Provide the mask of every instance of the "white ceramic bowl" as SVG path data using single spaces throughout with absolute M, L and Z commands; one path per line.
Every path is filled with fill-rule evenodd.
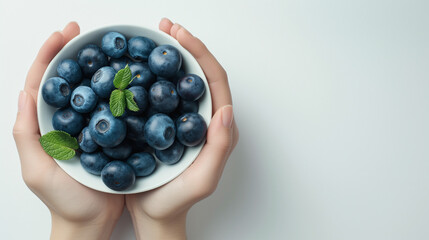
M 198 75 L 204 80 L 206 87 L 206 92 L 200 100 L 199 113 L 203 116 L 208 126 L 211 119 L 212 111 L 211 97 L 208 84 L 203 71 L 193 56 L 185 49 L 173 38 L 167 34 L 158 30 L 138 26 L 124 25 L 118 25 L 99 28 L 89 32 L 79 35 L 68 43 L 56 56 L 49 65 L 42 79 L 40 86 L 42 86 L 47 79 L 51 77 L 57 76 L 56 68 L 60 61 L 67 58 L 76 59 L 78 51 L 84 46 L 91 43 L 101 46 L 101 40 L 104 34 L 110 31 L 116 31 L 125 35 L 127 39 L 136 36 L 144 36 L 153 40 L 157 45 L 168 44 L 176 47 L 182 55 L 185 73 L 193 73 Z M 177 163 L 173 165 L 166 165 L 157 160 L 157 168 L 153 174 L 147 177 L 141 178 L 137 178 L 135 184 L 125 191 L 115 191 L 105 186 L 100 176 L 96 176 L 87 172 L 82 168 L 78 157 L 68 160 L 57 160 L 58 165 L 70 176 L 82 184 L 93 189 L 104 192 L 122 194 L 129 194 L 147 191 L 162 186 L 175 178 L 182 173 L 185 169 L 189 167 L 198 155 L 203 145 L 203 143 L 195 147 L 187 147 L 181 160 Z M 54 130 L 52 124 L 52 116 L 57 109 L 46 104 L 39 89 L 37 108 L 38 118 L 40 131 L 42 135 L 50 131 Z

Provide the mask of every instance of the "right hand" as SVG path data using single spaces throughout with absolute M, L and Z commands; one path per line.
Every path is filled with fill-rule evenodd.
M 202 42 L 191 34 L 184 28 L 178 24 L 173 24 L 169 19 L 163 19 L 160 23 L 159 28 L 176 39 L 186 49 L 194 56 L 202 68 L 207 78 L 212 96 L 212 109 L 214 114 L 207 132 L 207 141 L 199 155 L 191 166 L 175 179 L 163 186 L 147 192 L 136 194 L 126 195 L 126 205 L 132 216 L 137 236 L 146 235 L 152 231 L 149 239 L 161 238 L 168 238 L 162 228 L 168 226 L 168 234 L 176 237 L 183 234 L 186 215 L 191 206 L 214 192 L 220 179 L 227 160 L 238 141 L 238 130 L 233 118 L 232 105 L 232 100 L 226 72 Z M 176 229 L 182 233 L 174 233 Z

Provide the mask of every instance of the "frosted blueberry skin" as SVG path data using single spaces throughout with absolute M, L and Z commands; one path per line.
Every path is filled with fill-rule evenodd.
M 45 102 L 50 105 L 57 108 L 65 107 L 69 104 L 71 95 L 71 89 L 69 84 L 65 79 L 58 77 L 53 77 L 51 78 L 50 78 L 43 84 L 42 89 L 42 96 Z
M 176 74 L 174 77 L 170 78 L 170 81 L 177 86 L 177 82 L 185 75 L 185 73 L 183 69 L 180 69 Z
M 132 147 L 131 143 L 126 140 L 125 139 L 122 143 L 117 146 L 109 148 L 104 147 L 102 150 L 105 155 L 112 159 L 124 160 L 130 156 L 132 152 Z
M 52 124 L 54 129 L 57 130 L 63 131 L 68 133 L 72 136 L 76 136 L 77 135 L 81 132 L 85 125 L 85 119 L 83 115 L 77 112 L 70 107 L 66 108 L 60 109 L 58 109 L 54 114 L 52 118 Z
M 79 86 L 84 86 L 91 87 L 91 79 L 87 78 L 85 78 L 80 82 Z
M 142 63 L 135 62 L 137 63 L 131 63 L 129 66 L 132 74 L 132 78 L 133 80 L 130 84 L 129 86 L 141 86 L 147 89 L 156 81 L 156 77 L 151 71 L 148 64 L 145 62 L 140 62 Z
M 103 111 L 109 111 L 110 113 L 110 106 L 108 102 L 100 101 L 102 102 L 98 102 L 98 103 L 91 113 L 90 114 L 91 119 L 95 114 L 96 114 Z
M 138 152 L 140 153 L 135 153 L 130 156 L 127 160 L 126 162 L 132 167 L 137 177 L 143 177 L 148 176 L 152 174 L 156 168 L 156 161 L 154 157 L 149 153 L 145 152 Z
M 188 101 L 181 99 L 180 100 L 179 105 L 177 111 L 181 114 L 195 112 L 193 113 L 197 113 L 199 109 L 199 105 L 198 101 Z
M 72 85 L 78 84 L 81 81 L 82 77 L 82 72 L 79 65 L 75 60 L 71 59 L 66 59 L 61 61 L 58 65 L 56 70 L 57 70 L 58 75 L 63 78 Z
M 156 79 L 156 81 L 170 81 L 170 78 L 160 77 L 162 76 L 157 76 Z
M 95 151 L 98 149 L 98 145 L 94 142 L 89 132 L 89 128 L 88 127 L 84 127 L 77 139 L 78 141 L 79 147 L 83 152 L 90 153 Z
M 106 55 L 111 57 L 114 58 L 118 58 L 123 56 L 127 51 L 127 41 L 125 37 L 125 36 L 120 33 L 116 32 L 107 32 L 103 37 L 101 43 L 101 48 Z
M 80 158 L 80 162 L 83 168 L 88 172 L 92 174 L 100 176 L 103 169 L 110 161 L 110 160 L 106 155 L 101 152 L 89 153 L 85 153 L 85 152 L 81 154 Z
M 142 60 L 147 61 L 149 56 L 152 51 L 156 46 L 155 42 L 151 39 L 145 37 L 139 36 L 138 36 L 130 39 L 129 38 L 128 45 L 128 52 L 131 57 L 138 60 Z
M 172 82 L 175 85 L 177 85 L 178 80 L 182 78 L 185 74 L 183 69 L 180 69 L 176 74 L 175 76 L 167 78 L 165 77 L 157 76 L 157 81 L 161 81 L 163 80 Z
M 145 140 L 137 139 L 139 140 L 134 141 L 130 141 L 132 145 L 134 154 L 135 153 L 138 152 L 154 152 L 154 149 L 147 144 Z
M 159 150 L 163 150 L 167 148 L 173 144 L 175 137 L 176 131 L 174 123 L 172 119 L 168 116 L 162 113 L 158 113 L 150 117 L 147 121 L 144 127 L 144 134 L 146 141 L 148 145 L 155 149 Z
M 145 117 L 149 118 L 158 113 L 161 113 L 158 110 L 154 109 L 155 108 L 151 105 L 150 104 L 145 113 Z
M 179 96 L 177 92 L 174 84 L 168 81 L 158 81 L 151 86 L 149 90 L 149 101 L 152 107 L 157 111 L 163 113 L 170 113 L 174 111 L 177 107 L 179 103 Z
M 179 51 L 174 47 L 170 45 L 162 45 L 157 47 L 153 50 L 149 56 L 148 61 L 149 66 L 152 72 L 159 76 L 167 78 L 174 77 L 179 70 L 182 64 L 182 57 Z
M 125 123 L 126 121 L 127 127 L 127 138 L 133 141 L 137 141 L 140 140 L 143 142 L 145 141 L 144 134 L 143 134 L 145 122 L 145 118 L 141 116 L 137 116 L 129 115 L 124 118 Z
M 205 86 L 203 80 L 198 76 L 194 74 L 187 74 L 182 77 L 177 83 L 177 89 L 178 93 L 182 99 L 189 101 L 195 101 L 197 100 L 204 94 L 205 90 Z
M 104 147 L 114 147 L 118 145 L 125 139 L 126 135 L 126 124 L 121 118 L 116 118 L 112 115 L 110 111 L 103 111 L 96 114 L 94 114 L 89 123 L 89 128 L 90 134 L 92 138 L 99 146 Z
M 183 155 L 184 151 L 185 148 L 183 144 L 176 140 L 170 147 L 164 150 L 155 150 L 155 154 L 158 159 L 165 164 L 170 165 L 174 164 L 178 162 L 179 162 Z
M 102 98 L 106 99 L 110 97 L 111 92 L 115 89 L 113 82 L 116 72 L 112 67 L 106 66 L 97 70 L 93 76 L 92 75 L 91 83 L 91 87 L 96 94 L 101 98 Z
M 84 86 L 78 86 L 73 92 L 70 101 L 70 103 L 74 110 L 81 113 L 88 113 L 92 111 L 96 106 L 98 99 L 98 97 L 90 87 Z
M 207 127 L 206 123 L 201 115 L 197 113 L 186 113 L 179 117 L 176 121 L 176 137 L 183 145 L 191 147 L 195 146 L 199 144 L 205 140 L 206 133 L 207 131 Z
M 132 115 L 139 115 L 143 113 L 147 108 L 149 104 L 148 99 L 148 94 L 145 88 L 144 88 L 140 86 L 132 86 L 134 87 L 130 87 L 128 90 L 132 92 L 134 96 L 133 98 L 137 105 L 139 109 L 140 110 L 136 112 L 132 111 L 127 111 Z
M 111 58 L 110 61 L 110 66 L 117 72 L 122 69 L 126 67 L 127 63 L 129 66 L 132 62 L 128 57 L 124 56 L 123 57 L 117 58 Z
M 94 44 L 89 44 L 85 46 L 78 52 L 77 59 L 77 61 L 81 69 L 84 76 L 88 77 L 92 77 L 93 74 L 99 69 L 104 66 L 108 65 L 108 61 L 107 57 L 103 52 L 100 47 Z
M 113 190 L 119 191 L 125 190 L 134 184 L 135 180 L 135 173 L 132 167 L 127 164 L 126 162 L 122 161 L 115 160 L 110 162 L 105 166 L 101 172 L 101 176 L 102 180 L 106 186 Z

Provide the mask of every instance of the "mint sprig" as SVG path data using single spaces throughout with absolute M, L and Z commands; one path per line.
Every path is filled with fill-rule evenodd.
M 117 72 L 114 78 L 113 83 L 116 88 L 111 94 L 109 102 L 111 112 L 113 116 L 118 117 L 122 116 L 125 111 L 125 107 L 134 112 L 140 111 L 134 99 L 134 94 L 130 91 L 125 88 L 133 81 L 136 76 L 132 79 L 132 74 L 130 69 L 127 64 L 126 67 L 122 69 Z
M 77 140 L 68 133 L 61 131 L 55 130 L 49 132 L 41 137 L 39 140 L 44 151 L 49 155 L 54 158 L 58 160 L 67 160 L 73 158 L 75 155 L 76 151 L 79 147 Z

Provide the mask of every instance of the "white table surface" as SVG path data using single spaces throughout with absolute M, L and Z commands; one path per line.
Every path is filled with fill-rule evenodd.
M 19 161 L 12 135 L 19 91 L 23 86 L 27 70 L 45 39 L 55 30 L 63 28 L 68 21 L 75 20 L 80 23 L 82 32 L 110 24 L 140 24 L 155 27 L 162 16 L 167 16 L 185 26 L 195 35 L 202 39 L 227 70 L 233 95 L 236 120 L 240 129 L 241 139 L 229 161 L 217 190 L 212 196 L 193 207 L 189 214 L 187 230 L 189 239 L 229 240 L 290 239 L 296 240 L 429 239 L 429 107 L 429 1 L 350 0 L 256 1 L 127 1 L 21 1 L 0 1 L 0 82 L 3 89 L 1 97 L 1 141 L 0 178 L 2 189 L 0 201 L 0 234 L 2 239 L 47 239 L 50 231 L 50 216 L 46 207 L 24 184 L 21 177 Z M 129 215 L 124 213 L 111 239 L 135 239 Z

